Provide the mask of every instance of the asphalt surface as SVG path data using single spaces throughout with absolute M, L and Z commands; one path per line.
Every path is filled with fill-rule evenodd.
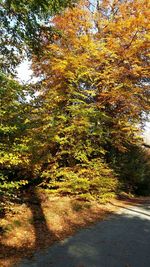
M 56 244 L 45 250 L 37 253 L 30 260 L 24 259 L 18 267 L 150 267 L 150 203 L 148 204 L 135 204 L 134 206 L 130 206 L 126 208 L 121 208 L 116 214 L 109 217 L 105 220 L 98 223 L 88 228 L 81 230 L 73 236 L 68 238 L 61 242 Z

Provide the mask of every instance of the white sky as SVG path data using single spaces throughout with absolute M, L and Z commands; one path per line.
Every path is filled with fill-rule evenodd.
M 33 73 L 31 69 L 31 62 L 26 60 L 27 61 L 22 62 L 18 68 L 17 67 L 18 76 L 17 74 L 19 82 L 23 83 L 23 84 L 31 82 L 31 81 L 36 82 L 38 79 L 34 77 L 33 78 Z M 145 126 L 144 137 L 146 143 L 149 144 L 150 144 L 150 119 L 146 124 Z
M 24 84 L 30 82 L 32 79 L 33 71 L 32 73 L 31 66 L 31 62 L 26 60 L 22 62 L 17 69 L 17 73 L 18 73 L 17 75 L 19 82 Z
M 146 125 L 144 135 L 145 142 L 150 145 L 150 121 L 146 123 Z

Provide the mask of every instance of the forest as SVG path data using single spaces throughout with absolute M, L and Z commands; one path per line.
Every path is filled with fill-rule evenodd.
M 118 195 L 128 194 L 150 196 L 150 149 L 143 146 L 142 131 L 150 111 L 149 68 L 149 20 L 150 4 L 148 0 L 136 0 L 132 1 L 108 0 L 97 1 L 43 0 L 39 1 L 33 0 L 1 0 L 0 5 L 1 26 L 0 87 L 1 100 L 0 107 L 0 193 L 1 211 L 24 192 L 37 188 L 41 188 L 54 194 L 74 196 L 82 199 L 103 201 Z M 24 84 L 18 83 L 16 69 L 22 61 L 27 59 L 31 61 L 33 74 L 37 81 Z

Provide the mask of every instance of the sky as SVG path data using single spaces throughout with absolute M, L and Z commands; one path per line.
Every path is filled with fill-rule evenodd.
M 146 125 L 144 135 L 145 143 L 150 145 L 150 121 L 146 123 Z
M 19 81 L 20 82 L 24 84 L 25 84 L 31 81 L 32 79 L 33 71 L 32 73 L 31 66 L 31 62 L 27 60 L 26 60 L 22 62 L 17 69 L 17 77 Z
M 31 82 L 31 81 L 36 82 L 37 80 L 37 78 L 33 77 L 33 73 L 31 69 L 31 62 L 26 60 L 27 61 L 22 62 L 18 68 L 17 69 L 18 75 L 17 75 L 19 82 L 23 83 L 24 84 Z M 149 144 L 150 146 L 150 117 L 148 122 L 147 120 L 147 122 L 145 126 L 144 137 L 145 143 Z

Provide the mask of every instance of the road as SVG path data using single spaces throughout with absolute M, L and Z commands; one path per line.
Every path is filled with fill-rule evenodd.
M 61 242 L 54 245 L 46 250 L 36 253 L 31 260 L 24 259 L 18 267 L 150 267 L 150 203 L 146 204 L 134 204 L 134 206 L 122 207 L 116 214 L 112 215 L 103 221 L 97 223 L 89 228 L 83 229 L 78 232 L 73 236 L 68 238 Z

